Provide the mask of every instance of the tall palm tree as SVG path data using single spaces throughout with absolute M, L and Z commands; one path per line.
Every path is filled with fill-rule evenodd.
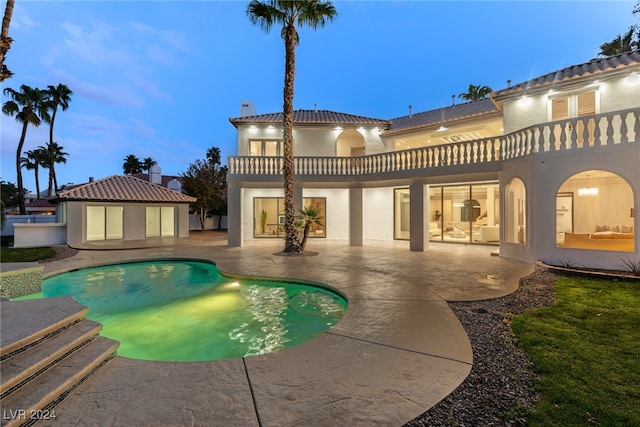
M 50 197 L 53 195 L 51 191 L 53 189 L 56 194 L 58 190 L 57 175 L 55 169 L 55 165 L 61 163 L 66 163 L 67 159 L 68 153 L 64 152 L 64 148 L 55 142 L 50 142 L 44 147 L 38 147 L 45 151 L 47 166 L 46 166 L 49 170 L 49 183 L 48 196 Z
M 10 116 L 14 116 L 19 123 L 22 123 L 22 130 L 16 153 L 16 167 L 17 181 L 19 196 L 19 207 L 21 216 L 26 214 L 24 195 L 24 191 L 21 168 L 21 164 L 22 150 L 26 136 L 28 124 L 38 127 L 43 120 L 48 122 L 49 118 L 45 92 L 37 88 L 32 87 L 22 84 L 19 92 L 11 88 L 5 88 L 3 92 L 11 98 L 3 104 L 2 109 L 3 113 Z
M 476 85 L 470 84 L 467 92 L 459 94 L 459 98 L 464 100 L 471 101 L 476 101 L 484 98 L 493 91 L 491 88 L 487 86 Z
M 246 12 L 252 24 L 258 25 L 268 33 L 274 25 L 282 26 L 281 33 L 285 47 L 285 69 L 283 95 L 283 144 L 284 148 L 283 161 L 284 193 L 285 222 L 284 226 L 285 234 L 285 247 L 283 252 L 287 254 L 297 253 L 303 250 L 297 238 L 297 232 L 295 224 L 295 211 L 293 195 L 294 190 L 293 135 L 293 110 L 295 67 L 295 50 L 299 40 L 297 27 L 307 26 L 313 30 L 324 26 L 326 22 L 332 22 L 337 16 L 337 12 L 331 1 L 313 0 L 275 0 L 263 1 L 253 0 L 248 4 Z
M 632 26 L 627 33 L 623 36 L 619 34 L 619 35 L 610 42 L 603 43 L 600 48 L 599 56 L 608 57 L 613 56 L 634 50 L 634 48 L 639 47 L 640 42 L 634 42 L 633 38 L 635 34 L 635 27 Z
M 21 157 L 21 162 L 22 166 L 29 170 L 34 170 L 35 175 L 36 195 L 37 200 L 41 199 L 40 198 L 39 171 L 39 167 L 48 167 L 48 155 L 46 150 L 42 147 L 38 147 L 37 149 L 25 151 L 26 157 Z
M 57 86 L 49 85 L 46 91 L 48 98 L 48 107 L 51 111 L 50 120 L 47 120 L 50 126 L 49 131 L 49 141 L 48 148 L 52 149 L 55 148 L 53 139 L 54 131 L 54 126 L 57 113 L 59 106 L 64 112 L 68 109 L 70 100 L 73 93 L 66 85 L 59 83 Z M 48 154 L 50 162 L 49 167 L 50 172 L 49 177 L 48 196 L 52 196 L 54 188 L 57 193 L 57 183 L 55 181 L 54 165 L 55 153 L 52 152 Z
M 11 46 L 12 38 L 8 36 L 10 23 L 14 6 L 14 0 L 7 0 L 3 17 L 0 38 L 0 82 L 11 77 L 14 74 L 8 69 L 4 63 L 6 55 Z
M 134 154 L 129 154 L 124 160 L 123 167 L 123 171 L 126 175 L 130 175 L 142 172 L 142 164 L 138 158 Z
M 157 162 L 150 157 L 148 157 L 144 159 L 141 164 L 141 168 L 143 171 L 147 171 L 147 173 L 149 173 L 151 168 L 156 165 L 157 165 Z

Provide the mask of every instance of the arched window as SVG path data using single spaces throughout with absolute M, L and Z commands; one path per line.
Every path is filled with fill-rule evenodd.
M 526 188 L 524 182 L 519 178 L 514 178 L 506 185 L 505 192 L 506 196 L 505 203 L 504 238 L 506 242 L 525 244 L 526 240 Z
M 600 250 L 623 251 L 634 252 L 634 221 L 633 214 L 634 200 L 632 188 L 624 179 L 614 173 L 598 170 L 590 170 L 573 175 L 562 184 L 558 191 L 556 198 L 556 242 L 559 247 Z
M 365 139 L 356 129 L 347 129 L 338 136 L 336 143 L 336 155 L 339 157 L 356 157 L 365 155 Z

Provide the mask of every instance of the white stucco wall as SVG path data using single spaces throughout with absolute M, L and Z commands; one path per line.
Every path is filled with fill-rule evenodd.
M 348 189 L 329 189 L 313 188 L 313 189 L 303 189 L 303 198 L 319 197 L 326 198 L 326 212 L 324 221 L 326 233 L 326 239 L 333 240 L 347 240 L 349 237 L 349 194 Z M 277 197 L 282 198 L 284 194 L 282 189 L 257 189 L 245 189 L 242 202 L 244 206 L 242 218 L 242 231 L 244 240 L 254 240 L 253 231 L 253 210 L 254 198 L 273 198 Z M 257 240 L 262 240 L 265 238 L 260 238 Z
M 594 83 L 585 81 L 585 89 L 599 89 L 599 113 L 604 113 L 632 108 L 636 108 L 640 103 L 640 75 L 630 75 Z M 503 105 L 504 123 L 505 134 L 536 124 L 548 122 L 548 102 L 550 93 L 548 90 L 543 92 L 534 94 L 523 98 L 505 100 Z M 557 90 L 553 92 L 553 96 L 561 96 L 564 92 L 568 95 L 577 93 L 575 86 L 572 90 L 567 91 Z
M 349 193 L 348 189 L 321 189 L 316 188 L 312 189 L 303 189 L 303 198 L 319 197 L 326 197 L 326 211 L 324 223 L 326 232 L 326 239 L 333 240 L 345 240 L 349 238 Z
M 366 240 L 378 240 L 393 241 L 393 230 L 394 208 L 393 203 L 394 191 L 393 187 L 387 187 L 383 188 L 363 189 L 363 238 Z
M 336 157 L 336 140 L 345 129 L 336 129 L 335 125 L 317 127 L 303 126 L 294 127 L 294 156 L 319 156 Z M 238 127 L 238 156 L 249 156 L 249 140 L 277 140 L 282 139 L 281 126 L 257 125 L 253 127 L 244 125 Z M 373 154 L 384 152 L 385 148 L 379 134 L 379 128 L 374 126 L 353 128 L 362 135 L 365 141 L 365 154 Z

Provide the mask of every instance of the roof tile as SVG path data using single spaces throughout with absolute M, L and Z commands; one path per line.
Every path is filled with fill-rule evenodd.
M 196 198 L 168 189 L 160 185 L 150 183 L 141 179 L 131 176 L 124 176 L 115 175 L 93 182 L 88 183 L 58 194 L 58 200 L 96 201 L 143 202 L 193 203 L 197 200 Z
M 373 125 L 390 125 L 389 121 L 385 120 L 325 110 L 294 110 L 294 124 L 350 124 Z M 283 123 L 283 112 L 278 112 L 251 116 L 247 116 L 228 119 L 235 127 L 237 124 L 260 123 Z
M 392 124 L 388 132 L 405 130 L 419 127 L 444 123 L 453 120 L 493 113 L 496 113 L 500 111 L 490 98 L 486 98 L 476 101 L 472 101 L 461 104 L 446 107 L 392 119 Z
M 528 89 L 536 89 L 571 80 L 590 76 L 610 71 L 640 64 L 640 50 L 637 50 L 610 57 L 597 58 L 585 63 L 571 66 L 543 75 L 495 92 L 491 96 L 498 97 L 519 92 Z

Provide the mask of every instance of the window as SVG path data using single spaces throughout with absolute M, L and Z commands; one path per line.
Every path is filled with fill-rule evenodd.
M 557 121 L 594 115 L 600 112 L 598 104 L 599 94 L 596 90 L 574 94 L 561 96 L 554 96 L 549 98 L 549 121 Z M 568 123 L 562 126 L 554 126 L 554 134 L 556 143 L 561 144 L 562 130 L 564 130 L 567 140 L 574 131 L 577 139 L 576 142 L 579 148 L 583 145 L 584 141 L 585 125 L 588 135 L 588 142 L 592 144 L 594 140 L 593 134 L 595 130 L 595 121 L 586 119 L 578 121 L 574 129 L 572 124 Z
M 86 206 L 86 241 L 94 240 L 119 239 L 123 238 L 123 206 Z
M 525 226 L 526 212 L 526 189 L 523 181 L 518 178 L 513 178 L 507 185 L 505 189 L 505 210 L 504 233 L 504 239 L 506 242 L 526 244 L 526 230 Z
M 497 183 L 443 186 L 430 186 L 429 192 L 430 206 L 429 239 L 433 241 L 442 241 L 466 243 L 484 243 L 497 244 L 499 240 L 499 191 Z
M 284 198 L 254 198 L 254 221 L 253 234 L 254 238 L 265 238 L 284 237 Z M 313 224 L 310 229 L 309 237 L 326 237 L 326 198 L 303 198 L 303 204 L 305 208 L 312 206 L 318 209 L 322 218 L 321 225 Z
M 410 188 L 399 188 L 394 190 L 394 239 L 399 240 L 409 240 L 410 236 Z
M 556 241 L 558 247 L 598 250 L 633 252 L 635 239 L 633 211 L 634 205 L 633 191 L 627 182 L 616 174 L 599 170 L 589 170 L 574 175 L 565 181 L 560 187 L 556 196 Z
M 152 237 L 167 237 L 175 235 L 175 213 L 173 207 L 146 206 L 146 226 L 145 235 L 147 238 Z
M 250 140 L 249 143 L 250 147 L 249 152 L 250 156 L 269 156 L 274 157 L 283 155 L 283 141 L 279 140 Z

